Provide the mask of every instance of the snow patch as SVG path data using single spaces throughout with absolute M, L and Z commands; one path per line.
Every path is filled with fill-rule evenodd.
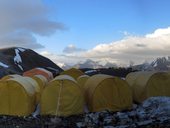
M 89 70 L 85 72 L 85 74 L 92 73 L 94 73 L 98 71 L 96 70 Z
M 19 63 L 18 66 L 23 72 L 23 69 L 21 65 Z
M 0 66 L 6 68 L 10 67 L 9 66 L 1 62 L 0 61 Z
M 14 58 L 15 65 L 16 63 L 19 64 L 17 63 L 22 63 L 22 61 L 21 57 L 19 53 L 20 51 L 17 49 L 15 49 L 15 52 L 16 56 Z
M 147 100 L 143 102 L 142 106 L 144 110 L 142 110 L 146 113 L 149 113 L 151 117 L 152 116 L 155 116 L 153 117 L 158 116 L 162 116 L 162 115 L 166 116 L 170 116 L 170 97 L 152 97 Z
M 14 57 L 14 62 L 23 72 L 23 67 L 21 65 L 22 61 L 21 57 L 19 53 L 22 52 L 24 52 L 26 50 L 22 48 L 17 48 L 15 49 L 15 53 L 16 55 Z
M 22 52 L 26 51 L 26 49 L 22 48 L 17 48 L 18 50 Z
M 35 112 L 32 113 L 32 115 L 34 118 L 38 115 L 40 114 L 40 104 L 38 104 L 36 108 Z

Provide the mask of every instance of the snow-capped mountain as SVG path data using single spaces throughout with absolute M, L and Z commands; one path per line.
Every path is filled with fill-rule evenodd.
M 103 66 L 98 63 L 98 62 L 88 59 L 87 60 L 83 62 L 79 62 L 79 63 L 73 66 L 76 68 L 80 68 L 78 69 L 85 68 L 90 68 L 94 69 L 98 68 L 102 68 Z
M 32 50 L 31 49 L 27 49 L 18 47 L 13 47 L 11 48 L 0 49 L 0 77 L 4 76 L 2 75 L 13 74 L 21 74 L 25 71 L 29 70 L 36 67 L 48 68 L 50 70 L 55 70 L 55 69 L 59 71 L 59 72 L 63 70 L 49 59 L 40 55 Z
M 165 71 L 170 70 L 170 56 L 166 57 L 163 57 L 157 58 L 151 62 L 147 62 L 137 65 L 130 66 L 133 70 L 146 71 L 151 71 L 155 70 L 160 71 Z M 73 66 L 69 65 L 63 63 L 60 67 L 62 67 L 64 69 L 68 69 L 72 67 L 78 68 L 81 69 L 87 68 L 91 69 L 108 68 L 112 67 L 117 68 L 115 67 L 119 67 L 121 66 L 114 64 L 116 63 L 109 62 L 109 61 L 104 64 L 101 63 L 103 62 L 98 61 L 94 61 L 90 59 L 87 59 L 87 60 L 80 62 L 77 64 Z M 58 65 L 60 65 L 59 63 Z
M 73 66 L 76 68 L 83 69 L 84 68 L 88 68 L 95 69 L 102 68 L 117 67 L 116 64 L 109 62 L 104 63 L 106 64 L 101 64 L 101 62 L 99 61 L 94 61 L 90 59 L 87 59 L 87 60 L 80 62 L 77 64 Z
M 150 71 L 154 70 L 161 71 L 165 71 L 170 70 L 170 56 L 166 57 L 161 57 L 156 59 L 150 63 L 145 63 L 138 65 L 133 66 L 131 67 L 135 70 L 143 70 Z

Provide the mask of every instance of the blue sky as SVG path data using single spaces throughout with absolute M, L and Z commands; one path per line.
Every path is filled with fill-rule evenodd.
M 89 59 L 100 62 L 103 64 L 108 62 L 115 63 L 118 65 L 129 65 L 129 63 L 139 64 L 145 62 L 149 62 L 158 57 L 168 56 L 170 52 L 170 7 L 169 9 L 170 0 L 28 0 L 0 0 L 0 43 L 2 48 L 16 46 L 21 47 L 30 48 L 49 58 L 59 65 L 69 64 L 73 65 L 79 62 Z
M 122 39 L 124 36 L 123 32 L 127 32 L 136 35 L 145 35 L 146 33 L 150 33 L 159 28 L 163 28 L 169 26 L 170 22 L 170 8 L 169 10 L 170 0 L 69 0 L 71 1 L 65 0 L 43 0 L 44 4 L 50 9 L 49 18 L 53 20 L 61 22 L 65 25 L 67 29 L 62 31 L 58 31 L 53 35 L 45 39 L 43 38 L 39 38 L 39 42 L 41 42 L 47 47 L 54 52 L 61 53 L 64 48 L 69 45 L 72 44 L 80 48 L 89 49 L 94 47 L 100 43 L 110 43 L 110 42 Z M 47 43 L 50 39 L 50 43 L 54 44 L 53 46 L 49 46 Z M 59 48 L 57 50 L 55 49 L 54 45 Z

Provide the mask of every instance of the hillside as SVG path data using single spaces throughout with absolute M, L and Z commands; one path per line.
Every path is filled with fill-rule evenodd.
M 0 77 L 1 77 L 8 74 L 21 74 L 25 71 L 29 70 L 33 68 L 40 67 L 45 68 L 51 70 L 55 70 L 57 72 L 61 72 L 62 70 L 61 68 L 54 63 L 49 59 L 45 57 L 40 55 L 34 51 L 30 49 L 21 48 L 17 47 L 14 47 L 10 48 L 0 49 Z

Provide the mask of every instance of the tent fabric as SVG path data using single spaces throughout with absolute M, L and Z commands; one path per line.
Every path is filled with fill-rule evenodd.
M 66 116 L 83 113 L 84 99 L 79 86 L 78 86 L 76 81 L 71 77 L 67 75 L 61 75 L 57 77 L 54 80 L 50 81 L 44 90 L 42 94 L 40 103 L 41 109 L 41 115 L 51 115 L 62 116 Z
M 35 68 L 30 70 L 29 70 L 23 73 L 23 76 L 27 76 L 31 77 L 35 75 L 42 75 L 48 79 L 48 81 L 49 81 L 53 79 L 53 74 L 47 70 L 42 68 Z
M 40 100 L 41 91 L 40 88 L 38 84 L 35 80 L 30 77 L 23 77 L 23 80 L 27 81 L 32 87 L 33 85 L 34 91 L 35 89 L 36 99 L 36 104 L 38 104 Z
M 10 79 L 10 78 L 21 77 L 21 76 L 17 74 L 12 74 L 14 75 L 7 75 L 1 78 L 0 80 L 5 80 Z
M 83 92 L 84 92 L 85 88 L 84 87 L 85 84 L 88 79 L 89 78 L 91 77 L 87 75 L 83 75 L 77 78 L 77 80 L 78 85 L 79 85 Z
M 34 111 L 35 107 L 35 91 L 31 84 L 20 77 L 15 77 L 17 78 L 13 78 L 6 80 L 4 80 L 0 81 L 0 114 L 3 115 L 8 115 L 23 116 L 27 116 L 31 114 Z
M 68 75 L 61 75 L 57 77 L 53 80 L 69 80 L 75 82 L 73 83 L 77 83 L 77 81 L 72 77 Z
M 35 68 L 38 69 L 47 73 L 48 73 L 50 80 L 54 79 L 53 78 L 53 74 L 48 70 L 43 68 Z
M 68 75 L 72 77 L 76 80 L 79 76 L 84 75 L 85 75 L 82 71 L 75 68 L 71 68 L 71 69 L 66 70 L 60 73 L 60 75 Z
M 127 109 L 130 109 L 132 106 L 132 93 L 130 88 L 128 84 L 123 80 L 117 77 L 115 77 L 108 75 L 100 74 L 96 74 L 98 75 L 93 75 L 93 76 L 89 78 L 85 84 L 85 96 L 87 104 L 88 107 L 91 112 L 103 111 L 104 110 L 119 111 Z
M 31 77 L 33 79 L 38 83 L 40 90 L 41 93 L 47 84 L 48 80 L 46 79 L 47 78 L 42 75 L 35 75 Z
M 140 103 L 141 103 L 146 99 L 150 97 L 159 96 L 170 96 L 170 78 L 168 74 L 169 73 L 163 72 L 138 72 L 136 73 L 131 73 L 127 78 L 126 76 L 126 80 L 132 88 L 133 94 L 133 98 L 135 102 Z M 130 81 L 133 80 L 133 82 Z M 133 77 L 135 78 L 130 78 Z
M 140 72 L 132 72 L 128 74 L 127 75 L 125 79 L 130 86 L 133 87 L 130 85 L 133 85 L 135 81 L 135 80 L 138 76 L 139 74 L 140 76 Z

